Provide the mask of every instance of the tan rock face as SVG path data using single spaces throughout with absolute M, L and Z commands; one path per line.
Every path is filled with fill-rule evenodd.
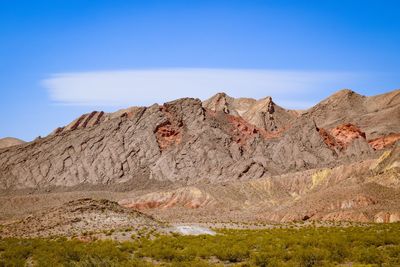
M 66 126 L 57 128 L 54 132 L 54 134 L 56 134 L 68 131 L 72 131 L 78 129 L 90 127 L 94 126 L 98 124 L 105 119 L 104 112 L 93 111 L 92 113 L 82 115 L 78 118 Z
M 247 98 L 240 98 L 234 99 L 236 98 L 231 97 L 224 93 L 217 93 L 217 94 L 203 102 L 203 107 L 209 110 L 219 112 L 223 112 L 230 115 L 241 116 L 253 106 L 256 101 L 255 99 Z
M 1 138 L 0 141 L 0 149 L 3 148 L 14 146 L 26 143 L 24 141 L 19 139 L 10 137 L 5 137 L 7 138 Z
M 386 212 L 388 211 L 382 211 L 378 213 L 377 213 L 374 218 L 374 221 L 378 223 L 389 223 L 400 222 L 400 212 L 398 211 Z
M 382 174 L 386 173 L 393 174 L 393 176 L 395 176 L 395 180 L 397 180 L 396 178 L 400 178 L 400 143 L 397 143 L 397 145 L 391 149 L 383 152 L 374 164 L 370 166 L 370 169 L 373 173 L 378 174 Z
M 191 209 L 203 207 L 211 205 L 214 201 L 213 197 L 207 193 L 200 190 L 200 189 L 193 187 L 188 187 L 171 191 L 157 192 L 147 194 L 139 197 L 133 198 L 123 199 L 119 201 L 119 204 L 126 207 L 142 210 L 150 209 L 155 208 L 169 208 L 178 206 Z
M 102 111 L 94 111 L 90 113 L 81 115 L 81 116 L 73 121 L 69 124 L 63 127 L 59 127 L 54 130 L 52 134 L 57 134 L 78 129 L 82 129 L 92 127 L 97 125 L 100 123 L 105 122 L 109 120 L 124 117 L 131 118 L 143 110 L 143 108 L 137 107 L 131 107 L 126 109 L 122 109 L 112 113 L 106 113 Z
M 341 165 L 333 168 L 313 169 L 272 176 L 266 176 L 256 179 L 239 179 L 231 180 L 220 183 L 199 182 L 194 186 L 190 186 L 174 184 L 165 188 L 160 184 L 144 191 L 140 190 L 128 192 L 113 192 L 113 198 L 117 199 L 119 204 L 134 209 L 138 209 L 166 221 L 185 222 L 243 221 L 241 222 L 264 221 L 284 222 L 293 221 L 345 221 L 368 222 L 393 222 L 397 220 L 396 212 L 400 210 L 400 193 L 398 184 L 387 183 L 392 174 L 399 176 L 400 172 L 394 166 L 400 157 L 396 147 L 389 151 L 383 153 L 381 158 Z M 52 200 L 60 201 L 63 197 L 63 193 L 51 193 L 53 194 L 23 195 L 17 198 L 12 197 L 6 202 L 7 196 L 0 199 L 4 205 L 0 206 L 0 221 L 5 213 L 7 205 L 14 211 L 27 206 L 24 202 L 24 196 L 30 204 L 36 199 L 47 197 L 46 205 L 51 205 Z M 250 172 L 253 176 L 258 165 L 246 163 L 240 171 L 244 177 Z M 110 197 L 111 192 L 103 191 L 95 193 Z M 97 217 L 97 221 L 112 222 L 104 219 L 104 214 Z M 172 147 L 167 149 L 162 153 L 168 153 Z M 143 182 L 156 183 L 148 180 Z M 111 188 L 111 184 L 106 187 Z M 26 210 L 31 211 L 31 207 Z
M 220 111 L 224 113 L 244 118 L 244 120 L 260 129 L 270 132 L 281 132 L 290 127 L 292 121 L 299 116 L 299 112 L 292 110 L 286 110 L 274 103 L 271 97 L 268 97 L 258 100 L 246 98 L 241 98 L 235 99 L 223 93 L 220 93 L 203 102 L 203 107 L 212 111 Z
M 264 129 L 269 132 L 276 132 L 283 131 L 290 128 L 292 122 L 298 117 L 298 112 L 291 110 L 287 110 L 277 105 L 273 102 L 271 97 L 266 97 L 268 98 L 261 99 L 255 102 L 255 104 L 250 107 L 248 111 L 243 114 L 243 118 L 260 128 Z

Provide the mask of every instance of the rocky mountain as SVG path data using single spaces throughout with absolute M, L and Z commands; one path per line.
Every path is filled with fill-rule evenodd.
M 195 209 L 210 215 L 207 209 L 233 209 L 243 216 L 248 213 L 266 219 L 284 220 L 308 218 L 346 218 L 331 213 L 341 211 L 342 203 L 358 203 L 371 198 L 377 203 L 376 210 L 383 213 L 381 202 L 392 191 L 395 196 L 399 189 L 380 184 L 373 179 L 381 174 L 371 172 L 364 162 L 375 162 L 382 154 L 393 149 L 400 138 L 400 89 L 382 95 L 366 97 L 349 90 L 341 90 L 304 112 L 283 109 L 269 97 L 258 100 L 247 98 L 236 98 L 220 93 L 203 102 L 198 99 L 184 98 L 160 105 L 156 104 L 149 107 L 133 107 L 112 113 L 94 112 L 82 115 L 67 126 L 58 128 L 49 136 L 24 144 L 0 149 L 0 192 L 5 195 L 46 192 L 88 191 L 99 190 L 110 192 L 132 192 L 126 196 L 117 198 L 121 204 L 134 208 L 150 208 L 155 210 L 179 207 Z M 374 195 L 377 186 L 389 188 L 386 196 Z M 328 195 L 343 202 L 333 204 L 322 200 Z M 372 211 L 364 217 L 371 221 L 375 215 Z M 332 182 L 319 184 L 320 176 Z M 265 207 L 244 209 L 243 202 L 250 207 Z M 327 205 L 333 207 L 330 213 L 326 213 Z M 345 176 L 340 168 L 349 170 Z M 372 177 L 366 183 L 365 176 Z M 231 216 L 236 212 L 226 212 Z
M 196 99 L 182 99 L 167 103 L 162 106 L 156 105 L 149 107 L 135 107 L 113 113 L 95 112 L 83 115 L 65 127 L 56 129 L 53 134 L 22 147 L 9 148 L 0 152 L 1 189 L 41 188 L 54 186 L 103 185 L 112 185 L 127 183 L 127 188 L 134 188 L 141 184 L 177 183 L 192 184 L 204 181 L 211 182 L 258 178 L 264 176 L 326 166 L 333 166 L 340 162 L 347 162 L 373 156 L 379 137 L 384 139 L 394 135 L 392 143 L 396 140 L 396 135 L 400 132 L 398 120 L 400 113 L 398 91 L 370 98 L 361 96 L 348 90 L 343 89 L 301 115 L 294 111 L 286 110 L 276 105 L 270 97 L 261 100 L 243 99 L 235 99 L 224 94 L 218 94 L 203 103 Z M 367 136 L 364 131 L 376 138 L 371 140 L 373 146 L 368 144 Z M 359 122 L 366 127 L 360 129 L 355 123 Z M 384 124 L 377 121 L 385 115 Z M 377 118 L 366 111 L 374 112 Z

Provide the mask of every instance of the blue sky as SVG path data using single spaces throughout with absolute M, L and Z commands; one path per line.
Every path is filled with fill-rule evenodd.
M 222 90 L 232 95 L 260 98 L 271 94 L 277 103 L 289 108 L 306 108 L 342 88 L 350 88 L 364 95 L 373 95 L 400 88 L 400 36 L 400 1 L 337 0 L 257 1 L 222 0 L 182 1 L 167 0 L 155 1 L 54 0 L 40 1 L 0 0 L 0 137 L 13 136 L 27 140 L 46 135 L 57 127 L 66 124 L 81 114 L 94 110 L 112 111 L 125 106 L 158 103 L 185 96 L 204 98 Z

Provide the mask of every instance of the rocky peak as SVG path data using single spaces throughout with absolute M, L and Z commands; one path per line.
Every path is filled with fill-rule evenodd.
M 358 94 L 354 91 L 350 89 L 345 89 L 347 88 L 343 89 L 342 89 L 338 91 L 331 95 L 331 97 L 348 97 L 354 95 L 360 95 Z
M 251 109 L 255 109 L 260 112 L 264 112 L 269 114 L 273 114 L 275 112 L 275 108 L 276 104 L 273 102 L 272 97 L 268 96 L 259 100 L 255 103 Z
M 238 115 L 239 115 L 235 108 L 234 103 L 235 99 L 227 95 L 226 93 L 220 92 L 215 95 L 209 99 L 204 101 L 203 104 L 204 108 L 214 111 L 221 111 L 227 114 Z
M 210 110 L 218 112 L 223 112 L 230 115 L 239 116 L 249 123 L 252 124 L 258 128 L 271 132 L 282 131 L 290 127 L 290 121 L 297 117 L 297 113 L 293 111 L 287 110 L 275 104 L 270 96 L 257 100 L 249 98 L 234 98 L 229 96 L 224 93 L 218 93 L 209 99 L 203 102 L 203 107 Z
M 250 107 L 248 111 L 243 114 L 243 118 L 249 122 L 260 128 L 264 129 L 269 132 L 278 132 L 283 131 L 291 127 L 291 122 L 297 117 L 296 113 L 285 109 L 277 105 L 273 102 L 272 97 L 267 97 L 257 101 Z

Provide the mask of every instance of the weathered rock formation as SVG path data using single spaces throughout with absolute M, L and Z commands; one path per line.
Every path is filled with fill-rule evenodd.
M 337 92 L 305 112 L 302 116 L 314 120 L 318 127 L 326 129 L 331 129 L 339 125 L 349 123 L 355 125 L 365 133 L 368 140 L 392 134 L 400 133 L 400 90 L 395 90 L 389 93 L 368 97 L 360 95 L 350 90 L 345 89 Z
M 155 192 L 129 196 L 125 196 L 118 202 L 123 206 L 135 208 L 170 221 L 230 221 L 271 221 L 280 222 L 313 220 L 318 221 L 346 221 L 369 222 L 395 222 L 399 220 L 400 202 L 400 170 L 398 165 L 400 157 L 399 145 L 391 150 L 387 151 L 377 160 L 368 160 L 336 167 L 308 170 L 251 180 L 214 184 L 200 184 L 195 187 L 183 187 L 173 190 L 159 190 Z
M 138 209 L 168 221 L 274 221 L 278 222 L 314 220 L 376 222 L 394 222 L 399 220 L 400 199 L 400 90 L 368 98 L 349 90 L 341 90 L 303 113 L 284 109 L 275 104 L 270 97 L 258 100 L 246 98 L 232 98 L 222 92 L 203 102 L 197 99 L 185 98 L 159 105 L 155 104 L 149 107 L 133 107 L 110 113 L 96 111 L 81 116 L 66 126 L 57 129 L 49 136 L 30 142 L 0 148 L 0 193 L 5 205 L 0 207 L 0 220 L 7 219 L 28 201 L 50 207 L 53 199 L 56 204 L 82 195 L 104 196 L 132 209 Z M 123 225 L 129 225 L 129 216 L 114 203 L 87 200 L 70 203 L 43 216 L 44 220 L 60 225 L 62 232 L 71 225 L 81 228 L 80 221 L 70 222 L 76 218 L 91 220 L 89 230 L 98 225 L 107 228 L 109 224 L 100 224 L 109 216 L 123 219 Z M 26 219 L 6 233 L 18 232 L 29 224 L 46 225 L 47 221 L 41 220 L 40 216 L 33 219 Z M 91 209 L 93 205 L 108 209 L 105 215 Z M 50 219 L 53 214 L 60 215 L 64 211 L 68 211 L 61 217 L 64 223 Z M 51 194 L 33 194 L 51 191 Z M 28 211 L 36 204 L 30 204 Z
M 274 103 L 271 98 L 257 100 L 232 98 L 224 94 L 218 94 L 209 100 L 202 102 L 197 99 L 184 98 L 164 104 L 147 107 L 134 107 L 113 113 L 94 112 L 83 115 L 65 127 L 57 129 L 53 134 L 26 144 L 0 149 L 0 189 L 4 192 L 21 189 L 48 190 L 52 188 L 104 188 L 118 190 L 148 189 L 171 185 L 186 185 L 255 179 L 265 176 L 323 167 L 330 167 L 377 156 L 374 150 L 381 147 L 373 138 L 368 146 L 369 136 L 386 136 L 400 133 L 400 103 L 398 90 L 387 94 L 373 97 L 365 97 L 345 89 L 335 94 L 301 115 L 293 111 L 285 110 Z
M 289 128 L 293 120 L 299 116 L 299 112 L 292 110 L 286 110 L 273 102 L 271 97 L 268 97 L 258 100 L 247 98 L 240 98 L 236 99 L 229 96 L 224 93 L 219 93 L 203 102 L 203 106 L 207 109 L 218 112 L 219 111 L 228 114 L 241 117 L 249 123 L 268 132 L 281 132 Z

